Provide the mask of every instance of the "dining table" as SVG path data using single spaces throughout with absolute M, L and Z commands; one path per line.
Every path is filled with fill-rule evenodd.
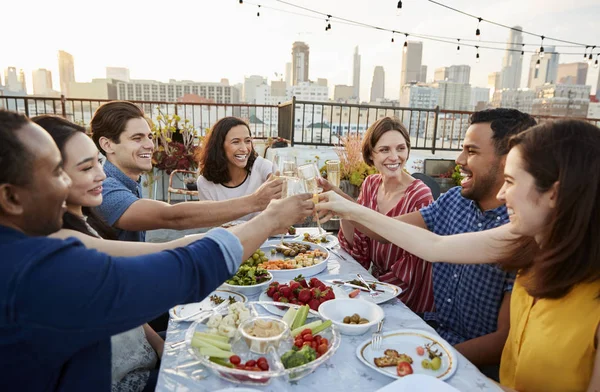
M 257 390 L 272 391 L 333 391 L 356 392 L 375 391 L 395 381 L 395 379 L 379 373 L 363 364 L 356 354 L 357 347 L 363 342 L 370 339 L 373 330 L 361 336 L 351 336 L 341 335 L 341 343 L 338 349 L 330 359 L 316 369 L 314 373 L 295 381 L 287 381 L 283 377 L 274 379 L 267 386 L 239 385 L 222 379 L 200 364 L 199 360 L 194 355 L 187 344 L 182 344 L 186 331 L 193 322 L 177 321 L 171 319 L 169 322 L 156 390 L 160 392 L 214 391 L 225 389 L 245 387 Z M 380 305 L 384 312 L 385 318 L 382 333 L 407 329 L 416 329 L 437 335 L 434 329 L 395 297 Z M 502 391 L 496 383 L 484 375 L 468 360 L 460 353 L 456 352 L 457 360 L 457 371 L 446 382 L 457 390 L 467 392 L 476 391 L 495 392 Z M 359 272 L 366 280 L 376 280 L 373 276 L 346 252 L 338 247 L 329 256 L 327 268 L 317 276 L 320 280 L 341 279 L 352 279 Z M 302 230 L 316 235 L 318 228 L 309 228 Z M 258 301 L 258 295 L 248 297 L 248 301 Z

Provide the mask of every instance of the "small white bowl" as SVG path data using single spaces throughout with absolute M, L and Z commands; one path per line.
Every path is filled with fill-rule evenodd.
M 360 299 L 345 299 L 336 299 L 324 302 L 320 305 L 318 311 L 323 318 L 331 320 L 334 325 L 340 330 L 341 334 L 348 335 L 361 335 L 367 332 L 370 328 L 378 323 L 384 316 L 384 312 L 382 308 L 376 304 Z M 344 317 L 351 316 L 356 313 L 362 318 L 369 320 L 369 323 L 361 324 L 347 324 L 343 323 Z
M 232 291 L 242 294 L 246 296 L 250 296 L 258 294 L 265 290 L 273 280 L 273 275 L 267 271 L 270 277 L 267 281 L 259 284 L 248 286 L 232 285 L 224 282 L 222 286 L 226 289 Z

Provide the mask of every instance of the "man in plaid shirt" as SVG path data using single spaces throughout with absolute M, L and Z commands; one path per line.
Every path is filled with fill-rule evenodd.
M 400 220 L 442 235 L 447 235 L 486 230 L 508 223 L 506 207 L 495 198 L 504 182 L 503 171 L 510 137 L 536 124 L 531 116 L 513 109 L 492 109 L 474 113 L 470 119 L 470 125 L 465 135 L 462 151 L 456 160 L 464 179 L 459 187 L 452 188 L 432 204 L 416 212 L 396 217 Z M 469 265 L 460 265 L 436 262 L 433 266 L 433 284 L 435 311 L 422 316 L 448 341 L 469 360 L 480 368 L 489 365 L 498 365 L 509 330 L 509 306 L 514 276 L 491 264 Z

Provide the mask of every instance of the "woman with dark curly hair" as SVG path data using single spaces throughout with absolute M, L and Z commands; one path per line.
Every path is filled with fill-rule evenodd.
M 199 159 L 199 176 L 197 183 L 200 200 L 209 200 L 218 201 L 231 199 L 251 194 L 257 190 L 275 171 L 273 164 L 269 161 L 259 156 L 254 149 L 251 132 L 248 125 L 241 119 L 234 117 L 225 117 L 215 123 L 206 140 Z M 248 220 L 257 214 L 256 213 L 243 216 L 240 220 Z

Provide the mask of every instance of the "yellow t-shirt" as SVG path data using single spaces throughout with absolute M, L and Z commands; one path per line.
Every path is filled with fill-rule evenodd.
M 576 285 L 565 297 L 558 299 L 539 299 L 534 305 L 534 298 L 529 295 L 520 283 L 518 277 L 512 292 L 510 314 L 510 331 L 502 355 L 500 371 L 500 381 L 502 385 L 515 389 L 520 392 L 572 392 L 586 391 L 591 378 L 596 352 L 595 338 L 600 319 L 600 281 Z

